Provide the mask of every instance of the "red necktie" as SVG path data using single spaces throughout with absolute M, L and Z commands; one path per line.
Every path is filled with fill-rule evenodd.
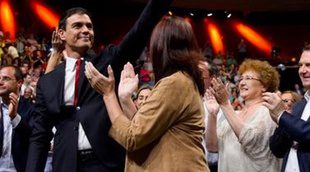
M 74 106 L 76 106 L 78 101 L 78 89 L 79 81 L 80 73 L 81 59 L 78 59 L 76 62 L 76 64 L 75 73 L 76 71 L 75 76 L 75 86 L 74 101 Z

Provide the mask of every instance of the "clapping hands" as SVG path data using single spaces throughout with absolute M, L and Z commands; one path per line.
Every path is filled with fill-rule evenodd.
M 131 63 L 127 62 L 129 63 L 125 64 L 123 69 L 121 73 L 121 76 L 119 85 L 118 90 L 119 98 L 122 99 L 131 98 L 133 92 L 137 90 L 139 81 L 138 75 L 135 74 L 134 69 Z
M 9 94 L 10 101 L 8 113 L 12 121 L 16 116 L 17 114 L 18 104 L 18 96 L 14 93 L 13 92 Z
M 107 96 L 108 96 L 115 93 L 115 80 L 112 68 L 109 64 L 108 69 L 108 77 L 107 77 L 103 75 L 95 68 L 91 62 L 84 62 L 86 63 L 85 70 L 85 75 L 88 80 L 90 84 L 96 91 L 102 95 Z
M 215 97 L 218 103 L 221 105 L 227 104 L 229 101 L 229 94 L 226 87 L 221 80 L 217 78 L 213 78 L 211 81 L 211 87 L 210 89 L 212 93 Z
M 205 105 L 207 109 L 209 114 L 215 116 L 216 116 L 219 111 L 219 105 L 216 100 L 210 89 L 207 89 L 206 91 L 203 99 L 205 103 Z

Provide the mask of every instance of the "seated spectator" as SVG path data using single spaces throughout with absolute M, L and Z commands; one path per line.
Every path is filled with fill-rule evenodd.
M 284 103 L 285 107 L 285 110 L 291 113 L 292 112 L 292 108 L 295 102 L 299 101 L 300 99 L 301 101 L 301 96 L 295 92 L 293 91 L 287 90 L 289 91 L 285 91 L 281 94 L 281 98 Z
M 19 58 L 19 54 L 17 50 L 13 44 L 14 43 L 8 42 L 10 43 L 6 43 L 7 53 L 14 59 Z

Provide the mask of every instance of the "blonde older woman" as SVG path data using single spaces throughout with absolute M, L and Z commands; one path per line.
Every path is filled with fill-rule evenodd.
M 278 89 L 279 81 L 279 74 L 268 62 L 257 60 L 245 60 L 241 65 L 239 71 L 240 79 L 239 85 L 240 95 L 244 100 L 245 104 L 241 111 L 235 112 L 229 100 L 229 96 L 227 91 L 221 81 L 214 79 L 212 81 L 212 88 L 207 91 L 207 108 L 210 113 L 208 123 L 208 142 L 207 144 L 208 150 L 219 151 L 219 172 L 231 171 L 236 172 L 274 172 L 279 171 L 279 162 L 272 154 L 269 148 L 269 138 L 273 133 L 276 126 L 270 117 L 268 109 L 262 105 L 262 93 L 266 91 L 275 91 Z M 220 107 L 226 119 L 221 121 L 217 121 L 216 115 Z

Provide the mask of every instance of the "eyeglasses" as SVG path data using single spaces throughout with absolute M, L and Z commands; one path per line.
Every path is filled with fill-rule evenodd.
M 294 100 L 292 99 L 282 99 L 282 102 L 287 103 L 292 102 L 290 103 L 294 103 Z
M 261 82 L 261 80 L 252 76 L 245 75 L 247 76 L 239 76 L 241 77 L 237 80 L 240 82 L 243 80 L 256 80 Z
M 0 81 L 2 81 L 7 82 L 12 80 L 16 80 L 16 79 L 5 76 L 0 76 Z

